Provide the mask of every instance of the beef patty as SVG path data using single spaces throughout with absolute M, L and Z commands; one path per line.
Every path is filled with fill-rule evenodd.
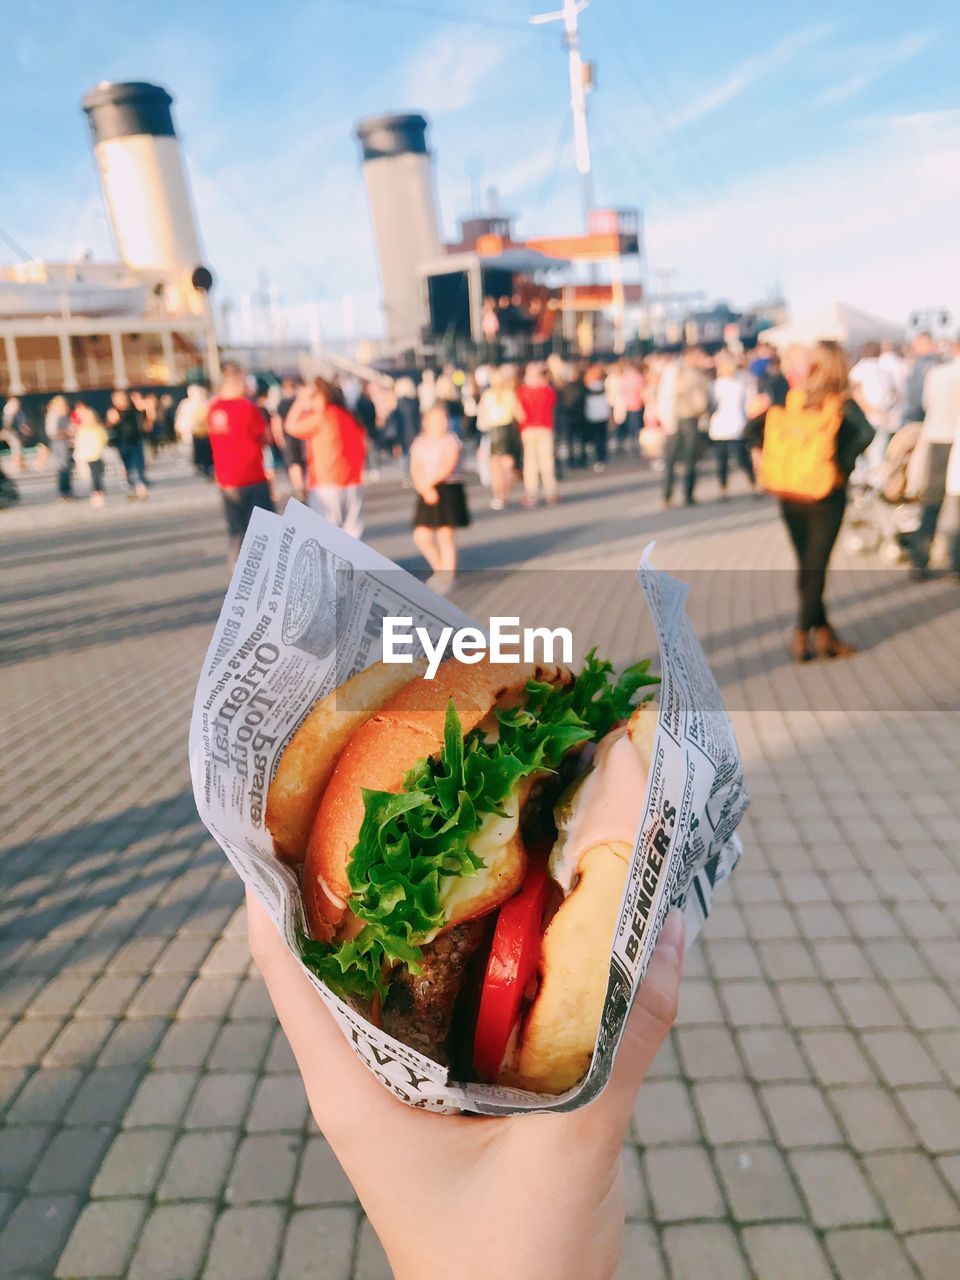
M 450 1031 L 455 1005 L 460 994 L 469 962 L 483 944 L 487 930 L 487 921 L 478 919 L 459 924 L 423 948 L 422 970 L 418 975 L 401 968 L 393 979 L 383 1004 L 381 1019 L 383 1029 L 398 1040 L 443 1065 L 450 1065 Z

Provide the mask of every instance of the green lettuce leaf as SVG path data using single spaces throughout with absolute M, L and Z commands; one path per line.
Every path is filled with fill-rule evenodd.
M 386 973 L 397 963 L 419 973 L 422 944 L 445 923 L 441 892 L 445 879 L 473 875 L 485 864 L 470 848 L 470 841 L 490 814 L 504 814 L 503 805 L 520 782 L 534 773 L 554 771 L 572 748 L 601 738 L 635 709 L 638 691 L 659 681 L 649 674 L 647 662 L 637 663 L 612 680 L 613 667 L 591 650 L 577 679 L 564 687 L 529 681 L 524 706 L 497 711 L 499 734 L 493 741 L 479 728 L 464 736 L 453 699 L 447 704 L 443 745 L 439 757 L 422 759 L 406 774 L 400 794 L 363 790 L 364 818 L 349 862 L 350 908 L 364 926 L 353 940 L 329 945 L 302 937 L 301 951 L 305 964 L 339 995 L 371 999 L 374 993 L 386 994 Z

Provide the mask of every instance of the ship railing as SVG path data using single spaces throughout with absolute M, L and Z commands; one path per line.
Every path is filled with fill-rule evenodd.
M 38 357 L 19 359 L 20 378 L 26 393 L 51 393 L 113 389 L 117 383 L 115 367 L 112 359 L 88 355 L 74 355 L 74 362 L 77 388 L 66 388 L 63 363 L 59 359 Z M 164 361 L 152 356 L 139 356 L 127 353 L 124 360 L 127 385 L 136 387 L 145 386 L 171 386 L 181 384 L 197 366 L 198 358 L 195 353 L 175 351 L 172 361 Z M 8 387 L 10 374 L 5 362 L 0 359 L 0 388 Z

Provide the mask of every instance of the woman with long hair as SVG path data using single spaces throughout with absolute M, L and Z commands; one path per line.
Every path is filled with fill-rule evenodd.
M 415 545 L 427 561 L 432 571 L 428 584 L 437 594 L 446 595 L 453 586 L 457 565 L 456 529 L 469 526 L 470 520 L 460 469 L 461 441 L 451 430 L 446 405 L 438 401 L 423 414 L 421 431 L 410 447 L 410 477 L 418 496 L 413 518 L 413 537 Z
M 797 556 L 799 609 L 790 652 L 797 662 L 816 657 L 846 657 L 856 652 L 853 646 L 841 640 L 828 621 L 823 599 L 828 562 L 843 520 L 849 478 L 858 457 L 868 446 L 875 432 L 851 394 L 847 361 L 842 348 L 835 342 L 819 342 L 812 348 L 807 368 L 788 393 L 786 406 L 773 406 L 747 423 L 746 440 L 758 454 L 758 471 L 761 485 L 780 499 L 781 514 Z
M 342 391 L 336 384 L 318 376 L 311 385 L 301 388 L 292 405 L 284 427 L 288 434 L 304 441 L 307 466 L 307 499 L 309 506 L 330 522 L 357 539 L 361 538 L 364 530 L 363 497 L 363 475 L 366 459 L 366 437 L 362 426 L 345 407 Z
M 519 430 L 517 424 L 517 407 L 514 372 L 511 366 L 501 366 L 490 371 L 490 383 L 479 398 L 477 410 L 477 429 L 489 441 L 489 466 L 492 495 L 491 509 L 502 510 L 508 502 L 515 475 L 515 459 L 519 444 Z

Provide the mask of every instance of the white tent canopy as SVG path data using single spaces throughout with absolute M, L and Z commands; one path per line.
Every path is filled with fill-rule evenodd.
M 760 340 L 782 349 L 795 343 L 806 345 L 821 340 L 832 340 L 840 343 L 854 355 L 862 344 L 872 341 L 902 341 L 904 334 L 903 327 L 844 303 L 835 302 L 784 324 L 764 330 L 759 335 Z

